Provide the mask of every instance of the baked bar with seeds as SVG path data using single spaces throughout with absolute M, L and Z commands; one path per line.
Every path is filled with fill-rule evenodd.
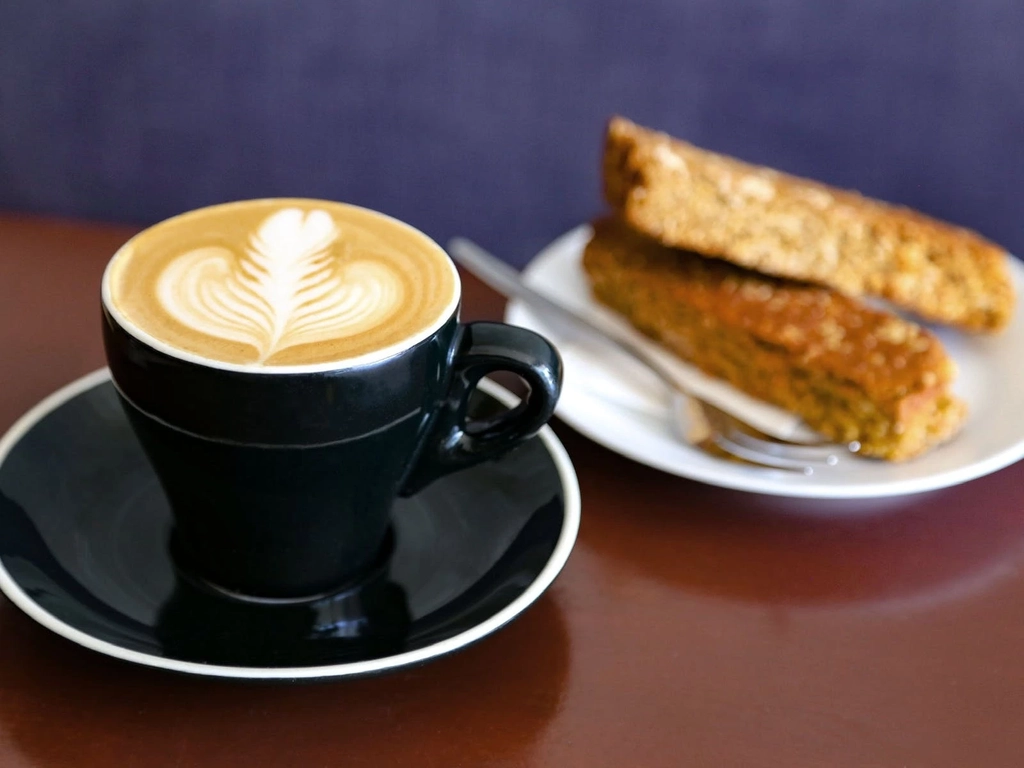
M 635 232 L 618 219 L 606 218 L 594 223 L 594 235 L 584 251 L 584 267 L 596 297 L 677 355 L 753 396 L 800 415 L 808 425 L 835 441 L 861 441 L 863 454 L 896 461 L 912 457 L 952 436 L 963 422 L 967 408 L 949 389 L 957 371 L 936 337 L 922 327 L 887 312 L 868 308 L 848 296 L 824 287 L 761 275 L 733 264 L 666 247 Z

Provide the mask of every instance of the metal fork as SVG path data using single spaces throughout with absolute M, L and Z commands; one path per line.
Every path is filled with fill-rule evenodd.
M 663 382 L 671 396 L 671 426 L 675 435 L 689 445 L 714 452 L 711 446 L 733 458 L 751 465 L 812 475 L 819 469 L 833 467 L 841 463 L 842 458 L 858 451 L 861 445 L 855 441 L 845 444 L 830 443 L 822 439 L 806 441 L 784 439 L 768 435 L 741 419 L 694 395 L 678 378 L 675 373 L 625 334 L 612 327 L 598 328 L 582 315 L 528 286 L 516 270 L 466 238 L 456 237 L 449 241 L 448 250 L 455 261 L 504 296 L 518 299 L 536 309 L 570 323 L 573 327 L 613 345 L 649 369 Z

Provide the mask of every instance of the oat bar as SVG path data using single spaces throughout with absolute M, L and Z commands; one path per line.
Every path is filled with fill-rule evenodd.
M 624 315 L 637 328 L 700 368 L 750 394 L 800 415 L 808 425 L 836 441 L 860 440 L 864 454 L 892 460 L 907 459 L 952 436 L 964 421 L 966 406 L 949 391 L 956 369 L 934 334 L 892 314 L 867 307 L 831 289 L 758 274 L 723 261 L 664 246 L 638 234 L 618 220 L 607 218 L 594 223 L 595 234 L 585 250 L 584 265 L 597 299 Z

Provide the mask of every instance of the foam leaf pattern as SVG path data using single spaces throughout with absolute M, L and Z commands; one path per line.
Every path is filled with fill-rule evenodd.
M 382 324 L 400 308 L 404 293 L 400 276 L 384 260 L 342 258 L 343 248 L 338 246 L 339 231 L 331 215 L 321 209 L 307 212 L 293 208 L 277 211 L 262 222 L 242 255 L 221 246 L 198 247 L 172 259 L 157 281 L 157 296 L 164 309 L 177 320 L 195 331 L 226 340 L 250 345 L 258 351 L 257 363 L 265 363 L 274 355 L 293 346 L 351 336 Z

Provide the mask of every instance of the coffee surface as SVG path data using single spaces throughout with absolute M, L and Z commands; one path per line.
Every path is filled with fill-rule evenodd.
M 156 340 L 178 350 L 225 363 L 268 367 L 326 363 L 358 357 L 410 343 L 440 325 L 453 309 L 459 291 L 455 271 L 446 254 L 424 234 L 389 217 L 357 207 L 322 201 L 292 199 L 246 201 L 202 209 L 162 222 L 132 238 L 114 257 L 105 276 L 107 301 L 125 320 Z

